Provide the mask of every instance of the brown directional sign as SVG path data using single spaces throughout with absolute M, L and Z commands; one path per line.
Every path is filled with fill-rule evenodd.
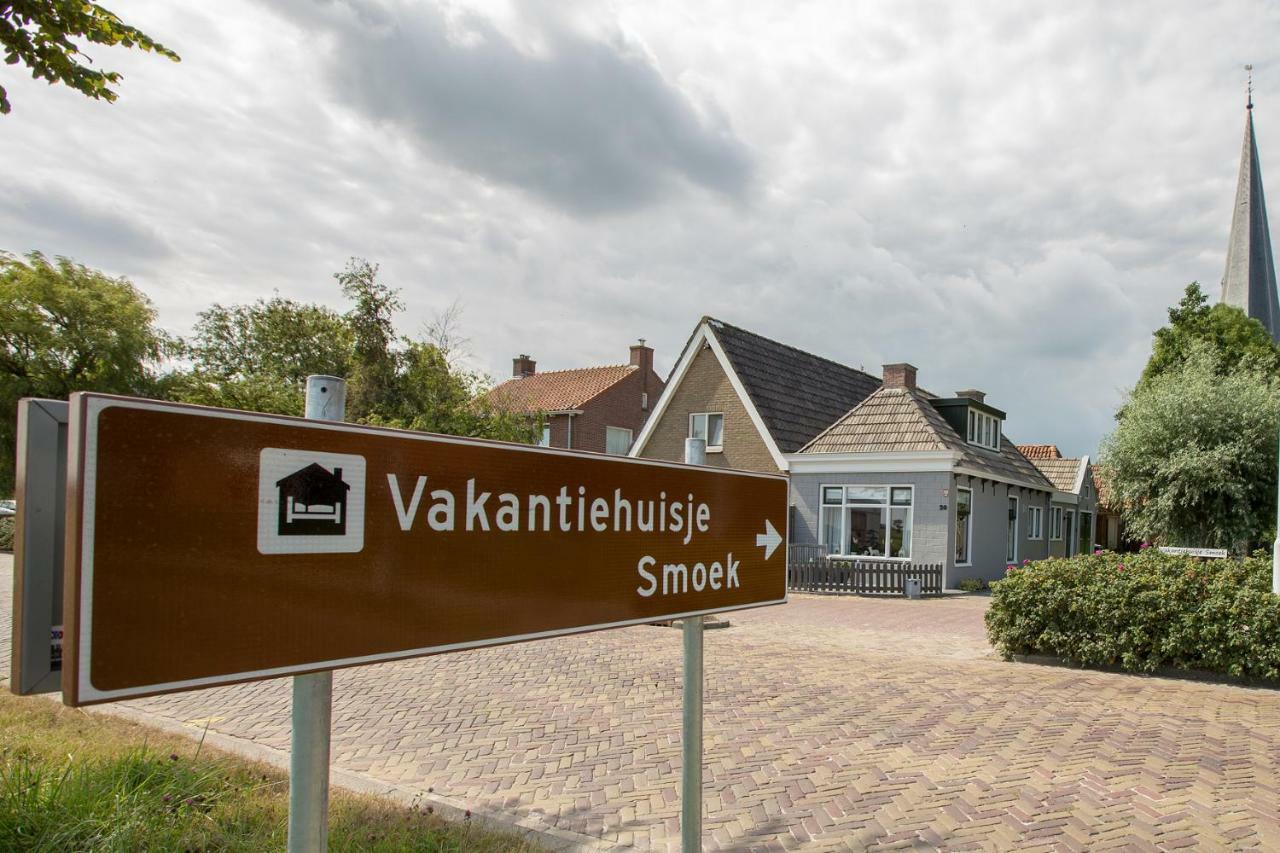
M 76 394 L 70 403 L 63 690 L 65 702 L 77 705 L 784 602 L 788 481 L 777 476 L 90 394 Z

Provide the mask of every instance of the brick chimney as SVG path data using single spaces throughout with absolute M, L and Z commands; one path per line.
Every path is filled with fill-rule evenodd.
M 638 343 L 630 346 L 630 355 L 629 364 L 640 368 L 647 373 L 652 369 L 654 350 L 646 345 L 645 339 L 641 338 Z
M 536 374 L 536 362 L 527 354 L 521 354 L 513 359 L 513 378 L 523 378 Z
M 914 391 L 917 387 L 917 367 L 907 363 L 896 363 L 883 365 L 883 388 L 901 388 Z
M 967 398 L 975 401 L 979 403 L 985 403 L 985 392 L 974 389 L 964 389 L 956 392 L 956 396 L 962 398 Z

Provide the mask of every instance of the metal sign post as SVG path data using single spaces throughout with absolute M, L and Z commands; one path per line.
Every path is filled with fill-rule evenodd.
M 327 850 L 327 813 L 328 809 L 332 695 L 332 670 L 294 676 L 292 690 L 292 734 L 291 739 L 288 850 L 292 853 Z M 345 381 L 332 376 L 312 375 L 307 378 L 305 418 L 316 420 L 343 421 L 345 413 Z
M 704 686 L 703 663 L 704 624 L 702 616 L 690 616 L 683 619 L 683 653 L 684 657 L 683 712 L 682 813 L 681 820 L 683 852 L 700 851 L 702 830 L 702 774 L 703 694 Z M 685 445 L 685 462 L 689 464 L 704 465 L 706 461 L 706 439 L 687 438 Z

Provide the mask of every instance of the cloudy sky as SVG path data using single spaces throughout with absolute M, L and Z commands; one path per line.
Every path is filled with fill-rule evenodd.
M 1244 119 L 1244 63 L 1253 62 L 1262 166 L 1280 200 L 1280 6 L 1265 3 L 747 2 L 434 2 L 430 0 L 115 0 L 106 5 L 183 55 L 180 64 L 125 50 L 92 49 L 90 56 L 126 74 L 115 106 L 26 79 L 18 68 L 0 66 L 14 112 L 0 119 L 0 160 L 7 164 L 0 200 L 0 248 L 61 254 L 133 280 L 154 300 L 164 327 L 183 333 L 203 306 L 279 294 L 343 307 L 332 276 L 352 254 L 376 261 L 409 305 L 400 326 L 410 334 L 458 299 L 474 365 L 503 379 L 516 352 L 531 352 L 544 370 L 623 361 L 634 338 L 648 338 L 664 373 L 704 313 L 875 373 L 885 361 L 911 360 L 931 391 L 978 387 L 1009 414 L 1009 435 L 1091 454 L 1149 351 L 1150 336 L 1188 281 L 1200 280 L 1215 297 L 1221 277 Z

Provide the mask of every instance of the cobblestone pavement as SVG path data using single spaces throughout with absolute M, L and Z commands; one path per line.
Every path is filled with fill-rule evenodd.
M 789 605 L 731 615 L 732 627 L 706 635 L 705 766 L 707 847 L 715 849 L 926 849 L 1047 850 L 1280 849 L 1280 692 L 1006 663 L 992 658 L 981 624 L 986 599 L 966 596 L 919 602 L 796 597 Z M 677 849 L 681 652 L 678 630 L 638 627 L 337 672 L 332 753 L 335 766 L 402 787 L 433 790 L 487 812 L 540 819 L 559 828 L 642 849 Z M 289 738 L 289 682 L 276 680 L 129 702 L 134 709 L 287 750 Z M 7 621 L 9 583 L 0 592 Z

